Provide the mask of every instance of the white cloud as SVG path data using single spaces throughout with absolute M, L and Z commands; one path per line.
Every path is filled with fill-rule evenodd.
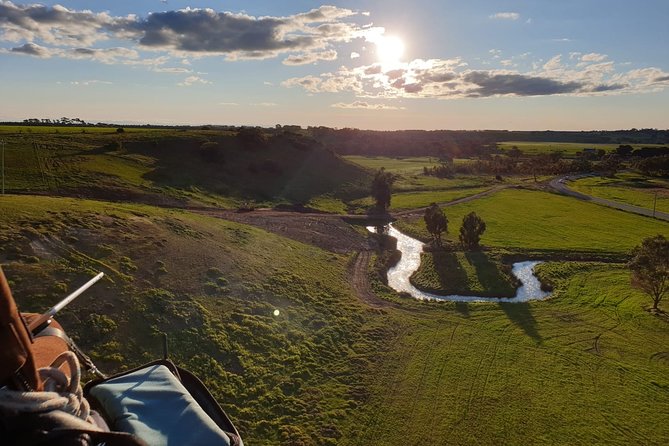
M 591 95 L 606 95 L 658 91 L 669 87 L 669 73 L 653 68 L 623 72 L 617 71 L 614 62 L 589 62 L 584 65 L 580 58 L 575 61 L 563 61 L 561 55 L 556 55 L 543 64 L 535 63 L 532 71 L 522 71 L 505 69 L 471 70 L 459 59 L 443 60 L 439 59 L 423 60 L 418 59 L 397 66 L 389 70 L 376 63 L 351 69 L 343 67 L 337 71 L 288 79 L 281 84 L 285 87 L 301 87 L 311 94 L 322 93 L 353 92 L 358 98 L 388 99 L 393 98 L 434 98 L 438 99 L 513 96 L 539 96 L 562 95 L 578 96 Z M 338 103 L 333 106 L 341 108 L 372 108 L 369 102 L 360 100 L 350 104 Z M 513 60 L 502 61 L 508 66 Z
M 543 65 L 544 70 L 548 71 L 560 69 L 562 65 L 561 62 L 561 55 L 559 54 L 550 59 L 550 60 Z
M 238 106 L 239 104 L 235 102 L 220 102 L 219 105 L 226 106 Z
M 272 102 L 262 102 L 258 103 L 253 103 L 249 104 L 252 106 L 265 107 L 275 107 L 279 104 Z
M 320 60 L 328 61 L 332 61 L 337 59 L 337 52 L 334 50 L 325 50 L 327 51 L 315 52 L 308 52 L 302 53 L 298 55 L 292 55 L 284 59 L 282 63 L 286 65 L 303 65 L 307 64 L 314 63 Z
M 207 84 L 212 84 L 212 82 L 195 75 L 188 77 L 181 82 L 176 85 L 185 87 L 194 85 L 198 84 L 209 85 Z
M 87 86 L 99 84 L 106 85 L 110 85 L 113 83 L 109 81 L 99 80 L 92 79 L 94 80 L 75 81 L 71 81 L 69 85 L 80 86 Z
M 404 107 L 375 103 L 370 103 L 363 101 L 356 101 L 352 103 L 335 103 L 330 106 L 334 108 L 351 109 L 356 109 L 379 110 L 400 110 L 404 109 Z
M 23 53 L 39 57 L 59 56 L 81 48 L 94 51 L 104 51 L 92 46 L 101 41 L 122 42 L 127 51 L 157 51 L 186 60 L 186 57 L 222 56 L 231 61 L 246 59 L 265 59 L 291 54 L 284 62 L 290 65 L 310 63 L 319 60 L 336 60 L 335 44 L 382 34 L 384 29 L 371 26 L 362 26 L 346 20 L 362 14 L 348 9 L 325 5 L 309 11 L 285 17 L 262 16 L 257 18 L 243 13 L 217 12 L 212 9 L 190 8 L 152 13 L 144 17 L 133 15 L 121 16 L 68 9 L 62 6 L 28 5 L 16 5 L 8 1 L 0 0 L 0 41 L 37 45 L 46 50 L 40 51 L 25 46 Z
M 361 57 L 361 55 L 357 52 L 351 52 L 350 57 L 351 59 L 355 59 Z
M 510 20 L 514 21 L 519 19 L 520 18 L 520 14 L 516 12 L 498 12 L 489 16 L 490 19 L 499 20 Z
M 603 61 L 608 58 L 607 57 L 607 56 L 602 54 L 596 53 L 589 53 L 581 56 L 581 61 L 584 62 L 599 62 Z

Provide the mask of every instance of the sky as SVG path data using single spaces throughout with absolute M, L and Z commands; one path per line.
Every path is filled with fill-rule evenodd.
M 28 3 L 0 1 L 0 121 L 44 118 L 77 117 L 90 122 L 173 124 L 284 125 L 347 127 L 384 130 L 416 129 L 601 130 L 639 128 L 669 129 L 669 0 L 452 0 L 260 1 L 95 0 Z

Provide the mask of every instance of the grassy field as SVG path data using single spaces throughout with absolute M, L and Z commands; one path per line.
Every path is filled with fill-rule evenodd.
M 450 259 L 426 258 L 418 280 L 479 290 L 502 290 L 511 284 L 498 259 L 512 254 L 550 259 L 578 255 L 606 258 L 619 263 L 549 261 L 538 266 L 539 277 L 555 286 L 550 300 L 518 304 L 420 302 L 397 295 L 370 272 L 373 289 L 394 304 L 377 309 L 362 302 L 350 283 L 352 257 L 276 235 L 259 228 L 176 209 L 133 203 L 134 196 L 125 197 L 123 203 L 51 196 L 9 195 L 0 198 L 0 261 L 23 311 L 43 311 L 97 271 L 105 271 L 106 278 L 61 313 L 58 319 L 106 372 L 137 366 L 161 355 L 161 333 L 169 334 L 171 358 L 200 375 L 239 428 L 247 444 L 300 446 L 427 444 L 472 445 L 638 444 L 659 445 L 669 444 L 669 319 L 647 312 L 652 300 L 630 287 L 629 271 L 622 264 L 627 253 L 647 235 L 669 234 L 669 224 L 537 190 L 508 189 L 471 202 L 445 208 L 453 241 L 464 214 L 475 210 L 488 224 L 481 243 L 495 251 L 475 254 L 453 253 Z M 195 196 L 234 201 L 239 197 L 204 188 L 186 189 L 187 176 L 167 181 L 159 175 L 177 173 L 176 164 L 161 162 L 146 146 L 93 150 L 78 138 L 68 152 L 74 161 L 68 165 L 48 164 L 67 175 L 67 186 L 82 192 L 90 180 L 169 197 Z M 480 176 L 453 179 L 448 188 L 394 194 L 393 199 L 411 207 L 487 187 Z M 345 212 L 344 187 L 336 192 L 313 194 L 305 204 L 334 212 Z M 397 222 L 399 229 L 423 237 L 427 236 L 421 217 Z M 28 186 L 41 183 L 28 160 L 16 172 Z M 300 166 L 317 172 L 333 158 L 316 158 Z M 287 188 L 309 188 L 310 176 L 281 184 Z M 347 167 L 341 167 L 332 183 L 351 177 Z M 161 150 L 175 150 L 182 146 L 166 144 Z M 363 229 L 350 229 L 358 238 Z M 238 178 L 250 178 L 246 170 Z M 53 193 L 47 186 L 40 193 Z
M 431 310 L 404 314 L 394 329 L 400 335 L 366 381 L 373 396 L 363 415 L 349 425 L 349 433 L 341 443 L 346 445 L 431 444 L 466 445 L 531 444 L 544 445 L 603 444 L 621 445 L 634 444 L 662 445 L 669 441 L 669 425 L 665 422 L 669 408 L 669 363 L 667 322 L 645 312 L 651 300 L 630 290 L 628 272 L 623 268 L 594 264 L 587 266 L 580 264 L 561 281 L 552 300 L 522 304 L 473 304 L 457 303 L 429 304 Z M 559 276 L 564 271 L 564 265 L 548 264 L 543 274 Z
M 640 243 L 643 238 L 658 234 L 669 234 L 669 223 L 662 222 L 570 198 L 544 192 L 527 190 L 504 190 L 481 199 L 445 208 L 445 212 L 449 220 L 449 239 L 455 240 L 464 215 L 474 210 L 486 223 L 487 229 L 480 242 L 486 246 L 524 251 L 569 251 L 624 254 Z M 397 228 L 426 240 L 430 238 L 420 217 L 411 220 L 398 222 Z
M 423 173 L 423 167 L 437 165 L 440 161 L 435 157 L 421 157 L 401 158 L 379 157 L 369 157 L 353 155 L 348 155 L 343 158 L 367 168 L 375 170 L 382 168 L 391 173 L 405 175 L 416 175 Z
M 650 209 L 656 204 L 656 210 L 663 212 L 669 212 L 669 182 L 665 179 L 653 178 L 634 173 L 619 173 L 614 177 L 589 177 L 572 181 L 568 184 L 570 188 L 588 195 L 629 204 Z
M 619 144 L 576 143 L 562 142 L 538 142 L 516 141 L 498 142 L 497 147 L 502 150 L 510 150 L 514 145 L 525 154 L 529 155 L 533 155 L 556 152 L 562 152 L 563 155 L 570 157 L 574 156 L 578 152 L 582 152 L 584 148 L 601 149 L 610 152 L 615 151 Z M 643 147 L 663 147 L 663 145 L 653 144 L 629 144 L 635 149 Z

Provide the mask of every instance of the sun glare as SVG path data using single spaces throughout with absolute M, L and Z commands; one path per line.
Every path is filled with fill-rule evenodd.
M 389 65 L 397 63 L 403 55 L 405 47 L 404 42 L 399 37 L 393 36 L 381 36 L 375 43 L 379 62 L 385 65 Z

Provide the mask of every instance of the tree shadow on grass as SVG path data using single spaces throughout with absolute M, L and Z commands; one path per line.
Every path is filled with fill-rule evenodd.
M 500 302 L 499 305 L 511 321 L 518 327 L 522 329 L 524 333 L 530 337 L 538 343 L 542 343 L 542 339 L 537 329 L 537 324 L 536 320 L 532 314 L 529 303 L 525 302 L 514 303 Z
M 470 314 L 469 305 L 467 302 L 455 302 L 455 308 L 463 317 L 468 318 L 469 318 Z
M 440 289 L 447 294 L 459 294 L 467 291 L 468 280 L 466 272 L 459 263 L 456 253 L 444 251 L 432 251 L 434 267 L 439 279 Z
M 515 288 L 500 270 L 501 265 L 492 260 L 485 252 L 479 251 L 472 251 L 464 253 L 468 262 L 473 265 L 476 271 L 477 278 L 482 287 L 488 294 L 499 297 L 510 297 L 515 295 Z

